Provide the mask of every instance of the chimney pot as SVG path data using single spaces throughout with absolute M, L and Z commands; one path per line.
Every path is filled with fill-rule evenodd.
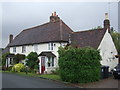
M 105 13 L 105 19 L 108 20 L 109 18 L 108 17 L 108 13 Z
M 56 12 L 54 12 L 53 16 L 56 16 Z

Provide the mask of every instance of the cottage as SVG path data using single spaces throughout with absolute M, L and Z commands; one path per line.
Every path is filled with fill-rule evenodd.
M 106 65 L 110 67 L 110 70 L 114 68 L 117 65 L 118 61 L 115 55 L 117 55 L 117 51 L 114 44 L 110 34 L 110 22 L 108 18 L 108 14 L 105 15 L 106 17 L 104 21 L 104 27 L 100 29 L 91 30 L 74 32 L 71 28 L 64 23 L 56 14 L 56 12 L 54 12 L 50 17 L 50 21 L 46 23 L 35 27 L 29 28 L 24 30 L 13 39 L 13 37 L 11 34 L 10 38 L 10 42 L 8 45 L 10 53 L 15 54 L 22 54 L 27 55 L 31 52 L 37 52 L 39 55 L 39 72 L 42 73 L 46 72 L 50 74 L 51 70 L 55 70 L 58 66 L 58 49 L 61 45 L 63 47 L 69 44 L 76 47 L 84 47 L 88 46 L 100 50 L 100 54 L 102 57 L 101 65 Z

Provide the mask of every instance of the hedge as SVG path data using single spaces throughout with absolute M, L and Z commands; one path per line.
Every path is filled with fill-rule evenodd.
M 62 80 L 67 82 L 76 83 L 85 83 L 97 81 L 100 79 L 100 75 L 101 65 L 100 63 L 101 57 L 99 53 L 99 51 L 89 47 L 83 48 L 78 48 L 68 47 L 67 49 L 60 47 L 58 51 L 59 55 L 59 72 Z

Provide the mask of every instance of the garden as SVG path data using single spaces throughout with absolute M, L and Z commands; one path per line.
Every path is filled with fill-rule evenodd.
M 28 76 L 40 77 L 45 78 L 67 82 L 74 83 L 86 83 L 98 81 L 100 78 L 101 66 L 100 62 L 101 58 L 99 51 L 89 47 L 83 48 L 74 48 L 70 46 L 64 48 L 60 47 L 58 51 L 59 55 L 59 69 L 57 69 L 50 74 L 39 74 L 39 69 L 38 65 L 39 61 L 38 58 L 38 54 L 36 52 L 32 52 L 25 56 L 19 54 L 14 56 L 14 65 L 6 69 L 7 70 L 2 72 L 4 72 L 13 73 Z M 2 55 L 2 65 L 5 66 L 5 63 L 6 57 L 4 57 L 8 55 L 8 53 L 4 55 Z M 19 61 L 26 59 L 26 63 L 25 65 Z

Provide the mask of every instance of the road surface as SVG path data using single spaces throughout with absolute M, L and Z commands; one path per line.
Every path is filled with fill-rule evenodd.
M 75 87 L 68 85 L 53 81 L 39 78 L 37 77 L 31 77 L 23 76 L 15 74 L 6 73 L 2 73 L 2 88 L 75 88 Z

